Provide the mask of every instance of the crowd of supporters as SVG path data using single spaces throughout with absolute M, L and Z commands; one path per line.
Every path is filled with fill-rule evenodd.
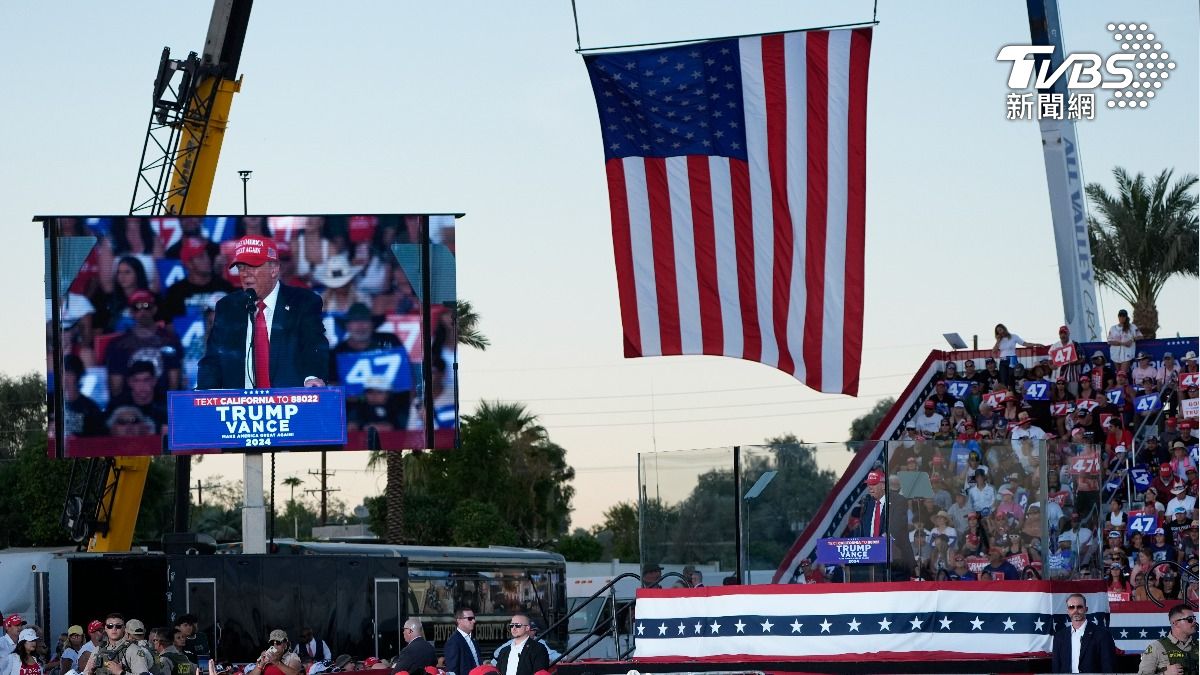
M 997 325 L 995 351 L 980 364 L 972 359 L 945 362 L 934 378 L 929 395 L 888 450 L 890 489 L 907 496 L 915 491 L 901 479 L 917 474 L 928 475 L 931 490 L 907 499 L 909 537 L 916 562 L 912 578 L 958 580 L 1040 578 L 1070 579 L 1107 578 L 1114 599 L 1183 598 L 1178 570 L 1167 562 L 1197 568 L 1197 528 L 1196 419 L 1184 417 L 1188 399 L 1196 399 L 1200 368 L 1194 350 L 1180 356 L 1165 351 L 1156 364 L 1149 354 L 1132 349 L 1136 331 L 1123 311 L 1109 338 L 1110 349 L 1085 354 L 1063 325 L 1055 345 L 1032 345 Z M 1047 354 L 1023 365 L 1015 354 L 1019 344 Z M 1153 399 L 1139 411 L 1137 403 L 1151 393 Z

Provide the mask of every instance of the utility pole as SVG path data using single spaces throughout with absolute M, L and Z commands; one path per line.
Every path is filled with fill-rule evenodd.
M 309 475 L 315 476 L 319 477 L 320 488 L 316 489 L 305 490 L 306 493 L 320 493 L 320 512 L 319 516 L 321 525 L 327 525 L 327 501 L 328 493 L 340 491 L 337 488 L 328 488 L 328 476 L 334 475 L 327 470 L 323 452 L 320 472 L 308 470 Z
M 243 211 L 244 215 L 248 215 L 248 181 L 252 173 L 252 170 L 239 170 L 238 174 L 243 183 Z
M 202 494 L 204 489 L 211 489 L 217 486 L 213 485 L 202 485 L 200 479 L 197 478 L 196 485 L 193 489 L 196 493 L 196 503 L 199 508 L 203 506 Z

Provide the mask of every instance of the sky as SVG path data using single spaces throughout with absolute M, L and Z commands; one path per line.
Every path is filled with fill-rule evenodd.
M 868 110 L 866 298 L 861 396 L 819 394 L 767 366 L 717 357 L 623 358 L 602 150 L 594 101 L 576 43 L 570 2 L 328 2 L 260 0 L 254 4 L 241 63 L 242 91 L 235 97 L 208 213 L 241 213 L 242 186 L 236 171 L 253 170 L 248 188 L 250 213 L 463 212 L 457 231 L 458 293 L 475 305 L 492 346 L 485 352 L 462 350 L 459 374 L 464 415 L 484 399 L 523 402 L 541 421 L 576 471 L 573 526 L 590 527 L 613 503 L 636 498 L 638 453 L 756 444 L 787 432 L 819 445 L 818 463 L 840 472 L 851 458 L 841 445 L 850 423 L 884 396 L 899 394 L 930 350 L 945 347 L 941 333 L 988 336 L 997 321 L 1035 343 L 1052 341 L 1063 316 L 1038 123 L 1005 119 L 1008 66 L 995 60 L 1001 46 L 1030 42 L 1023 2 L 881 1 L 872 49 Z M 0 288 L 7 289 L 8 316 L 0 372 L 12 376 L 44 369 L 41 231 L 30 219 L 35 214 L 114 214 L 127 213 L 150 108 L 151 88 L 163 45 L 177 58 L 202 48 L 212 5 L 204 1 L 83 3 L 0 3 L 1 118 Z M 1067 51 L 1112 52 L 1108 23 L 1146 22 L 1178 66 L 1150 108 L 1104 110 L 1077 126 L 1085 180 L 1112 188 L 1111 168 L 1198 174 L 1197 4 L 1190 1 L 1148 3 L 1066 0 L 1060 6 Z M 872 3 L 577 0 L 583 47 L 768 32 L 871 20 Z M 1200 333 L 1200 293 L 1195 279 L 1175 279 L 1160 295 L 1161 337 Z M 330 456 L 335 496 L 352 507 L 384 488 L 384 475 L 367 471 L 363 452 Z M 278 455 L 278 479 L 297 475 L 315 489 L 316 455 Z M 241 475 L 239 457 L 208 458 L 194 467 L 194 478 L 210 481 Z M 1100 312 L 1109 325 L 1125 302 L 1102 290 Z M 480 467 L 479 491 L 513 488 L 489 483 L 487 467 Z

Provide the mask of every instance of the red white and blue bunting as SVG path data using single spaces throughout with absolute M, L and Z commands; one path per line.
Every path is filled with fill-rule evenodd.
M 687 589 L 646 589 L 638 591 L 635 628 L 636 641 L 635 658 L 684 657 L 726 659 L 730 657 L 765 660 L 793 657 L 835 661 L 858 660 L 865 655 L 901 660 L 920 660 L 949 657 L 970 658 L 1045 656 L 1050 652 L 1054 630 L 1065 623 L 1066 596 L 1077 591 L 1086 595 L 1091 620 L 1103 626 L 1109 623 L 1109 603 L 1101 581 L 1060 583 L 1012 581 L 1007 582 L 939 583 L 932 582 L 746 586 Z

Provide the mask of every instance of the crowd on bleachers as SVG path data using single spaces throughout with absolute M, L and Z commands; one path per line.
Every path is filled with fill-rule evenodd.
M 917 564 L 911 578 L 960 580 L 1005 578 L 1108 579 L 1114 599 L 1180 598 L 1179 572 L 1167 562 L 1197 570 L 1197 527 L 1196 420 L 1190 417 L 1200 375 L 1196 352 L 1190 350 L 1179 359 L 1167 351 L 1157 363 L 1132 346 L 1137 333 L 1124 312 L 1109 335 L 1109 349 L 1085 354 L 1064 325 L 1054 345 L 1032 345 L 997 325 L 995 351 L 980 364 L 972 359 L 945 362 L 930 384 L 931 391 L 888 450 L 887 470 L 892 490 L 899 491 L 906 471 L 927 474 L 931 491 L 907 499 L 909 537 Z M 1016 344 L 1047 356 L 1017 359 Z

